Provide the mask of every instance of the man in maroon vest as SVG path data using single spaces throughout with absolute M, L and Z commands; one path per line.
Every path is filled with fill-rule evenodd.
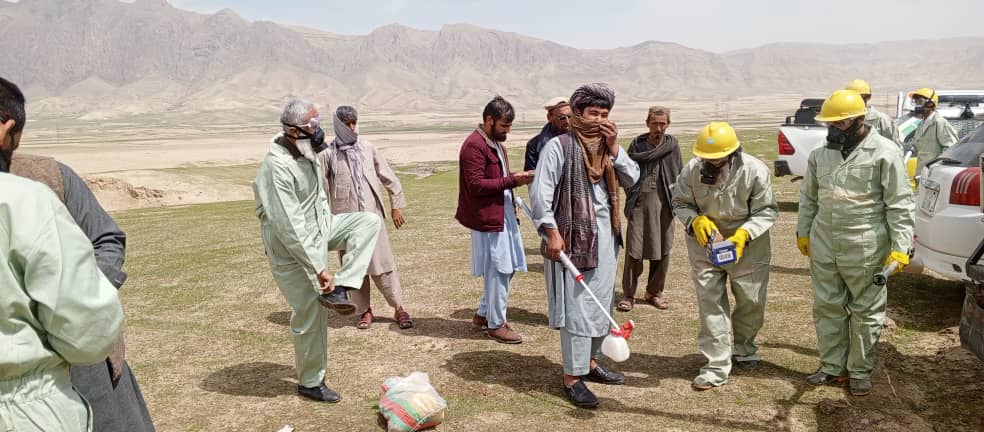
M 459 197 L 456 219 L 472 233 L 472 275 L 483 277 L 484 289 L 473 323 L 476 327 L 486 329 L 488 336 L 501 343 L 517 344 L 522 342 L 522 336 L 511 328 L 506 320 L 509 283 L 516 271 L 526 271 L 526 260 L 513 202 L 512 188 L 528 184 L 533 180 L 534 171 L 510 173 L 506 148 L 503 144 L 510 130 L 515 114 L 512 104 L 497 95 L 484 109 L 483 122 L 467 137 L 460 150 Z

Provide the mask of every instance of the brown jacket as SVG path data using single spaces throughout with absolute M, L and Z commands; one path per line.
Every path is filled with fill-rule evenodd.
M 401 182 L 385 159 L 372 144 L 365 140 L 360 140 L 363 174 L 368 184 L 368 188 L 363 184 L 364 200 L 369 207 L 363 211 L 375 213 L 385 222 L 387 217 L 383 203 L 382 188 L 388 191 L 391 209 L 403 209 L 407 205 Z M 339 172 L 331 173 L 331 158 L 336 157 L 332 146 L 317 155 L 324 172 L 323 183 L 333 214 L 359 212 L 357 190 L 352 181 L 347 161 L 343 158 L 335 162 Z M 385 227 L 381 227 L 372 258 L 367 272 L 372 275 L 377 275 L 395 270 L 396 266 L 391 247 Z

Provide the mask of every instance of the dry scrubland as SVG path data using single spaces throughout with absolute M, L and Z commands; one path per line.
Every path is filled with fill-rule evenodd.
M 639 327 L 632 339 L 633 358 L 615 367 L 627 373 L 626 386 L 591 386 L 603 400 L 598 411 L 575 410 L 562 398 L 558 333 L 546 326 L 541 260 L 536 254 L 537 239 L 528 222 L 522 225 L 531 271 L 514 278 L 508 319 L 527 339 L 521 346 L 501 345 L 472 330 L 469 321 L 481 291 L 481 280 L 469 276 L 469 234 L 453 220 L 457 189 L 456 164 L 426 161 L 399 167 L 410 202 L 407 227 L 391 234 L 416 329 L 399 331 L 378 294 L 373 300 L 380 320 L 368 331 L 353 328 L 354 317 L 331 317 L 329 384 L 340 391 L 346 400 L 330 407 L 296 397 L 292 351 L 289 336 L 289 309 L 272 281 L 262 250 L 251 200 L 123 211 L 114 214 L 129 234 L 128 281 L 122 292 L 128 316 L 128 354 L 160 431 L 273 431 L 288 423 L 303 431 L 326 430 L 351 431 L 376 430 L 379 386 L 387 376 L 425 370 L 450 405 L 444 431 L 561 430 L 568 427 L 604 431 L 657 430 L 843 431 L 850 430 L 983 430 L 984 367 L 958 346 L 956 328 L 964 289 L 959 283 L 908 275 L 893 279 L 889 290 L 891 323 L 880 343 L 872 396 L 850 399 L 842 388 L 809 388 L 803 378 L 817 367 L 807 259 L 798 254 L 794 242 L 798 183 L 773 179 L 782 212 L 773 232 L 773 265 L 766 324 L 759 337 L 763 361 L 754 372 L 736 372 L 726 386 L 707 392 L 691 391 L 690 381 L 703 361 L 696 348 L 697 310 L 681 235 L 677 238 L 667 290 L 672 308 L 664 312 L 642 305 L 617 319 L 633 318 Z M 255 165 L 216 168 L 180 168 L 169 172 L 246 185 L 254 173 Z M 774 130 L 747 130 L 740 133 L 747 151 L 770 162 L 775 157 Z M 511 160 L 520 161 L 519 139 L 514 137 Z M 681 136 L 686 156 L 693 136 Z

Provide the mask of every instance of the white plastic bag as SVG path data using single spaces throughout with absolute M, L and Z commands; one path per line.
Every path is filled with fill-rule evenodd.
M 429 382 L 428 374 L 421 372 L 414 372 L 406 377 L 389 377 L 382 386 L 383 393 L 380 400 L 379 407 L 380 412 L 388 421 L 388 432 L 413 432 L 437 426 L 443 422 L 447 405 L 445 400 L 440 396 Z

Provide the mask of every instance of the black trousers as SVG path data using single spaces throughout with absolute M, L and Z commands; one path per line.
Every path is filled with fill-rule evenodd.
M 125 363 L 118 385 L 113 389 L 108 362 L 104 361 L 93 365 L 71 367 L 71 377 L 73 385 L 90 403 L 93 414 L 93 432 L 154 432 L 155 429 L 138 384 L 129 367 Z

